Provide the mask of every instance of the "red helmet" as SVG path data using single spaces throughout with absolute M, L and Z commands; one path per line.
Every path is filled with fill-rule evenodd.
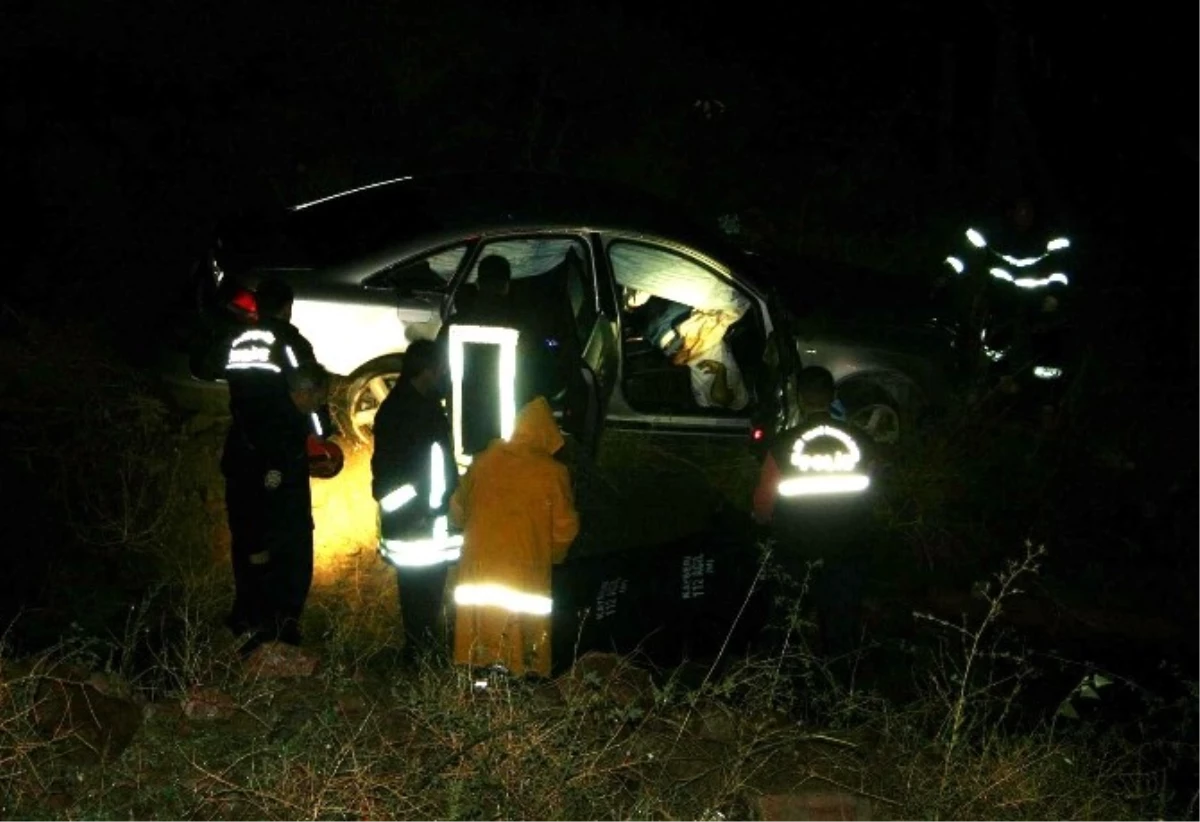
M 310 476 L 322 479 L 330 479 L 336 477 L 344 467 L 344 454 L 341 448 L 334 441 L 322 441 L 314 435 L 309 435 L 306 445 Z

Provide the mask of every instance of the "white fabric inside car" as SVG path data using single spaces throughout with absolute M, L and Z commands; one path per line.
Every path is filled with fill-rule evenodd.
M 575 240 L 561 238 L 524 238 L 488 243 L 483 250 L 481 257 L 496 255 L 504 257 L 510 264 L 513 280 L 535 277 L 545 273 L 562 263 L 569 249 L 577 245 Z M 477 272 L 473 271 L 469 280 L 474 281 Z
M 449 282 L 453 277 L 466 250 L 466 246 L 459 246 L 436 253 L 425 259 L 435 274 L 445 282 Z
M 699 309 L 728 311 L 740 316 L 749 308 L 749 302 L 734 286 L 703 267 L 678 254 L 666 250 L 628 242 L 621 242 L 610 245 L 609 255 L 616 281 L 623 286 Z

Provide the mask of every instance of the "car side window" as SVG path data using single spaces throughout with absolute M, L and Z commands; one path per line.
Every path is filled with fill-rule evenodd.
M 752 367 L 762 355 L 748 356 L 743 332 L 756 324 L 751 301 L 734 284 L 690 257 L 671 248 L 627 240 L 614 240 L 608 247 L 608 255 L 619 296 L 622 325 L 623 392 L 633 409 L 650 413 L 742 412 L 754 402 Z
M 523 238 L 509 238 L 483 243 L 455 298 L 456 310 L 470 312 L 479 306 L 507 304 L 527 318 L 537 318 L 537 325 L 551 335 L 568 333 L 568 327 L 573 328 L 575 338 L 582 344 L 597 316 L 595 286 L 586 246 L 580 238 L 559 236 L 538 236 Z M 500 282 L 506 279 L 508 283 L 506 293 L 496 293 L 503 287 Z
M 431 254 L 404 261 L 374 274 L 364 282 L 365 287 L 372 288 L 409 291 L 439 291 L 445 289 L 453 278 L 467 251 L 465 244 L 437 251 Z
M 479 245 L 453 294 L 448 319 L 451 324 L 510 327 L 519 331 L 518 354 L 527 364 L 527 374 L 540 383 L 539 390 L 556 409 L 561 407 L 597 313 L 594 283 L 587 246 L 581 237 L 561 235 L 539 235 L 486 240 Z
M 737 288 L 700 264 L 671 249 L 631 241 L 617 240 L 610 244 L 608 252 L 616 282 L 626 290 L 633 290 L 701 310 L 735 309 L 743 314 L 749 303 Z

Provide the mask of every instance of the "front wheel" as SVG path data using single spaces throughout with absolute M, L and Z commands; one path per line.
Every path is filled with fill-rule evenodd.
M 883 445 L 894 445 L 899 443 L 905 433 L 904 417 L 900 407 L 887 391 L 877 386 L 869 384 L 852 383 L 838 387 L 838 396 L 846 410 L 846 420 L 868 434 L 875 443 Z
M 375 417 L 381 405 L 394 386 L 400 374 L 402 359 L 399 355 L 380 359 L 361 368 L 343 382 L 343 386 L 339 389 L 335 409 L 339 425 L 344 435 L 357 446 L 366 446 L 372 444 Z

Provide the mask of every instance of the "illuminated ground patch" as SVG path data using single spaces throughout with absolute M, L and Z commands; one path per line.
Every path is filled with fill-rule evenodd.
M 312 479 L 315 561 L 314 584 L 320 586 L 329 584 L 336 579 L 384 563 L 377 555 L 377 505 L 371 495 L 370 449 L 345 447 L 345 467 L 336 478 L 325 480 Z

